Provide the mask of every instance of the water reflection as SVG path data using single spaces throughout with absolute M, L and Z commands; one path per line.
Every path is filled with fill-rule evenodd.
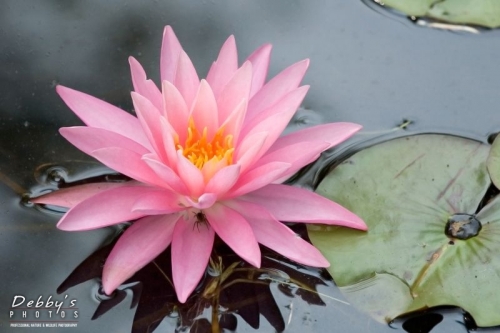
M 132 333 L 152 332 L 166 317 L 175 318 L 175 330 L 181 332 L 218 332 L 225 328 L 230 330 L 237 326 L 241 326 L 241 320 L 257 331 L 261 326 L 261 316 L 277 331 L 283 331 L 286 326 L 284 316 L 269 286 L 275 285 L 282 295 L 292 299 L 297 297 L 307 304 L 312 306 L 326 306 L 316 289 L 319 285 L 325 286 L 329 284 L 315 271 L 299 266 L 264 248 L 263 253 L 262 267 L 258 269 L 244 262 L 229 249 L 226 245 L 219 241 L 213 252 L 208 269 L 202 281 L 190 298 L 183 304 L 177 301 L 172 283 L 170 248 L 162 253 L 152 262 L 139 271 L 110 296 L 104 295 L 99 288 L 96 297 L 100 302 L 91 319 L 97 319 L 126 299 L 128 292 L 132 294 L 131 308 L 137 306 L 132 326 Z M 70 288 L 89 280 L 100 279 L 104 263 L 115 242 L 112 242 L 93 253 L 78 266 L 57 289 L 57 293 L 64 293 Z M 300 331 L 299 327 L 290 327 L 294 331 Z M 289 324 L 292 314 L 290 305 Z M 338 302 L 346 304 L 343 300 Z M 315 311 L 313 307 L 309 311 Z

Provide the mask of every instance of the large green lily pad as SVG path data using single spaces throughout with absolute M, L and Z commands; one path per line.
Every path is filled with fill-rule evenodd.
M 447 22 L 475 24 L 491 28 L 495 28 L 500 26 L 500 1 L 496 0 L 403 0 L 383 0 L 384 4 L 399 10 L 403 12 L 407 15 L 421 17 L 426 16 Z
M 500 135 L 497 135 L 492 145 L 487 162 L 487 166 L 490 177 L 493 183 L 496 187 L 500 189 Z
M 369 229 L 365 232 L 339 227 L 311 225 L 308 230 L 311 241 L 332 264 L 328 270 L 348 300 L 381 321 L 389 321 L 401 314 L 437 305 L 452 305 L 461 307 L 472 314 L 479 326 L 500 325 L 500 298 L 496 295 L 500 280 L 500 200 L 498 196 L 475 214 L 490 184 L 486 168 L 489 146 L 475 141 L 447 135 L 418 135 L 389 141 L 358 152 L 331 171 L 319 185 L 317 192 L 343 205 L 363 218 Z M 483 225 L 476 237 L 460 239 L 459 232 L 473 224 L 459 213 L 474 215 Z M 449 226 L 452 233 L 445 234 L 445 228 L 451 216 L 457 221 Z

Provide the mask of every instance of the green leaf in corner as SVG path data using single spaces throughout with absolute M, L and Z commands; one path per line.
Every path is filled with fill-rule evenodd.
M 398 0 L 386 0 L 382 1 L 384 5 L 394 8 L 404 13 L 409 16 L 425 16 L 428 12 L 429 8 L 431 8 L 432 4 L 439 0 L 402 0 L 404 1 Z
M 491 28 L 496 28 L 500 26 L 500 1 L 496 0 L 402 0 L 383 0 L 384 5 L 397 9 L 409 16 L 425 17 L 425 16 L 440 20 L 447 22 L 462 24 L 472 24 L 479 25 Z
M 500 26 L 500 1 L 496 0 L 444 0 L 437 3 L 429 9 L 429 16 L 445 21 L 455 23 L 463 23 L 474 24 L 492 28 L 496 28 Z

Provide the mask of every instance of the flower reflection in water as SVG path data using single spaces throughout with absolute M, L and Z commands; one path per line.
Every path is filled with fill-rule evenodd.
M 170 248 L 163 252 L 153 261 L 137 272 L 110 296 L 106 296 L 102 291 L 99 296 L 100 302 L 92 319 L 96 319 L 126 299 L 127 289 L 133 294 L 131 307 L 137 306 L 132 328 L 132 333 L 153 332 L 165 317 L 176 317 L 176 330 L 182 332 L 219 332 L 225 329 L 234 330 L 238 324 L 238 318 L 242 319 L 252 328 L 257 329 L 261 326 L 260 317 L 261 314 L 276 331 L 284 331 L 286 324 L 282 312 L 276 301 L 272 291 L 278 289 L 284 296 L 292 298 L 298 296 L 307 304 L 321 306 L 325 305 L 317 291 L 317 285 L 327 285 L 323 279 L 302 269 L 302 267 L 263 247 L 262 268 L 256 268 L 243 261 L 222 242 L 218 242 L 210 259 L 210 264 L 205 273 L 201 283 L 186 303 L 181 303 L 177 300 L 172 281 Z M 93 253 L 78 266 L 58 288 L 58 293 L 64 292 L 69 288 L 89 280 L 101 277 L 104 262 L 114 246 L 114 241 Z M 278 287 L 272 289 L 273 284 Z

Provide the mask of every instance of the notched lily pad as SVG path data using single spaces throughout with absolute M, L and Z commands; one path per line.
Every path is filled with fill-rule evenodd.
M 475 141 L 444 135 L 418 135 L 389 141 L 358 152 L 331 171 L 318 187 L 317 192 L 343 205 L 364 219 L 370 229 L 366 232 L 339 227 L 310 226 L 308 231 L 311 240 L 331 263 L 329 272 L 350 301 L 380 321 L 388 321 L 404 313 L 439 305 L 452 305 L 461 307 L 471 313 L 479 326 L 500 325 L 500 297 L 493 297 L 500 283 L 500 201 L 498 196 L 483 207 L 480 212 L 476 212 L 491 183 L 485 166 L 490 146 Z
M 398 315 L 411 304 L 412 300 L 408 285 L 396 276 L 389 274 L 382 273 L 380 274 L 376 273 L 371 277 L 354 284 L 339 288 L 344 294 L 347 300 L 352 304 L 363 304 L 363 309 L 373 317 L 382 319 L 387 322 Z M 381 302 L 383 304 L 390 304 L 390 306 L 380 307 Z
M 407 0 L 403 1 L 399 0 L 383 0 L 383 4 L 401 11 L 409 16 L 428 17 L 442 21 L 447 22 L 465 24 L 473 24 L 492 28 L 496 28 L 500 26 L 500 1 L 496 0 Z

